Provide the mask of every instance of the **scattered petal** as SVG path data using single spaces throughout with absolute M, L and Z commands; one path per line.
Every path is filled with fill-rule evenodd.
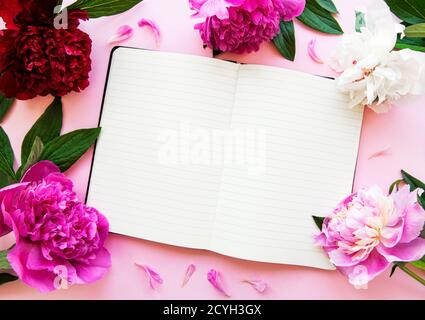
M 142 18 L 138 23 L 138 26 L 141 27 L 147 26 L 151 28 L 154 34 L 157 46 L 159 46 L 159 45 L 161 41 L 161 33 L 159 28 L 157 24 L 153 21 L 149 19 Z
M 391 146 L 389 146 L 385 147 L 385 148 L 374 153 L 369 156 L 368 160 L 372 160 L 371 159 L 387 155 L 391 149 Z
M 261 280 L 244 280 L 241 282 L 250 284 L 254 289 L 260 293 L 264 293 L 264 292 L 267 288 L 268 287 L 267 283 Z
M 192 276 L 196 270 L 196 266 L 194 264 L 190 264 L 187 269 L 186 272 L 182 285 L 182 288 L 187 284 Z
M 221 274 L 217 271 L 213 269 L 212 269 L 208 272 L 207 277 L 208 281 L 212 284 L 214 288 L 227 297 L 231 297 L 230 296 L 224 288 L 221 277 Z
M 158 284 L 162 284 L 163 282 L 163 281 L 160 275 L 148 266 L 143 264 L 137 263 L 136 261 L 135 265 L 143 269 L 146 273 L 149 279 L 149 284 L 151 288 L 155 290 L 155 283 Z
M 134 32 L 133 28 L 127 25 L 122 25 L 124 26 L 119 27 L 115 35 L 111 37 L 108 41 L 109 44 L 125 41 L 133 36 Z
M 325 63 L 317 56 L 315 48 L 316 44 L 316 39 L 312 39 L 308 44 L 308 53 L 311 59 L 317 63 L 321 64 Z

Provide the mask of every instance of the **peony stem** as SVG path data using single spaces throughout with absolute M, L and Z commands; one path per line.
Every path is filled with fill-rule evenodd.
M 425 279 L 424 279 L 418 275 L 414 272 L 412 271 L 403 264 L 395 263 L 399 268 L 411 277 L 416 280 L 420 283 L 425 286 Z

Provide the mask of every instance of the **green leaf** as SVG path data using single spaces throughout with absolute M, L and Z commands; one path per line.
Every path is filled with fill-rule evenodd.
M 409 44 L 397 41 L 395 48 L 399 50 L 406 49 L 412 49 L 410 50 L 421 52 L 425 52 L 425 47 L 411 44 Z
M 395 264 L 394 264 L 391 269 L 391 271 L 389 277 L 392 277 L 398 266 Z
M 6 174 L 1 171 L 0 172 L 0 188 L 3 188 L 16 182 L 17 181 L 13 180 Z
M 414 177 L 403 170 L 401 171 L 403 179 L 410 187 L 410 191 L 413 191 L 419 188 L 425 190 L 425 183 Z
M 411 24 L 425 23 L 425 4 L 424 0 L 384 0 L 390 8 L 392 12 L 402 20 Z
M 273 39 L 274 44 L 283 57 L 293 62 L 295 58 L 296 50 L 295 31 L 293 21 L 280 21 L 280 31 L 278 35 Z
M 0 153 L 0 171 L 7 176 L 10 181 L 15 181 L 17 180 L 15 174 L 15 173 L 11 167 L 9 165 L 3 155 L 3 154 Z
M 60 167 L 61 171 L 63 172 L 70 168 L 75 163 L 94 143 L 100 134 L 101 128 L 95 128 L 91 129 L 82 129 L 71 132 L 56 138 L 46 144 L 39 160 L 50 160 Z
M 11 282 L 15 281 L 19 279 L 17 276 L 6 273 L 1 273 L 0 276 L 0 285 L 10 282 Z
M 0 126 L 0 152 L 2 160 L 0 160 L 4 169 L 0 169 L 0 189 L 15 182 L 14 175 L 13 167 L 14 161 L 14 157 L 13 150 L 11 146 L 10 141 L 7 135 L 4 130 Z
M 420 276 L 414 272 L 409 268 L 406 266 L 406 262 L 394 262 L 395 265 L 412 278 L 420 283 L 424 286 L 425 286 L 425 279 L 424 279 Z
M 404 262 L 394 262 L 390 273 L 389 277 L 392 277 L 397 268 L 399 268 L 405 266 L 406 263 Z
M 320 230 L 322 230 L 323 223 L 325 218 L 324 217 L 312 216 L 315 223 Z
M 417 261 L 411 262 L 411 264 L 417 268 L 424 270 L 425 270 L 425 256 L 423 257 L 421 257 L 423 258 Z
M 329 12 L 334 13 L 338 13 L 338 11 L 335 5 L 332 0 L 316 0 L 316 1 L 321 7 Z
M 9 250 L 2 250 L 4 251 L 0 251 L 0 269 L 2 270 L 6 270 L 11 269 L 10 263 L 9 262 L 7 258 L 7 253 L 8 255 Z
M 424 38 L 425 36 L 425 23 L 419 23 L 421 24 L 417 24 L 409 26 L 405 29 L 405 35 L 408 37 L 415 37 Z
M 0 153 L 2 153 L 8 164 L 11 168 L 13 168 L 14 160 L 14 155 L 13 150 L 11 146 L 9 138 L 6 133 L 3 129 L 4 128 L 0 127 Z
M 8 255 L 9 250 L 3 250 L 5 251 L 0 251 L 0 269 L 3 270 L 8 270 L 12 269 L 12 268 L 7 258 L 7 253 Z M 15 277 L 17 276 L 6 273 L 0 273 L 0 285 L 5 283 L 10 282 L 17 280 L 18 280 L 18 277 Z
M 330 12 L 324 9 L 314 0 L 307 0 L 305 10 L 297 19 L 306 25 L 314 29 L 325 33 L 332 34 L 343 34 L 343 31 L 337 21 Z
M 27 168 L 36 163 L 39 159 L 42 153 L 44 146 L 44 145 L 40 138 L 37 136 L 34 141 L 31 151 L 27 160 L 26 167 Z
M 363 12 L 357 11 L 355 12 L 356 16 L 355 28 L 356 32 L 360 32 L 362 27 L 365 27 L 366 24 L 365 19 L 365 14 Z
M 416 190 L 417 189 L 421 189 L 425 191 L 425 183 L 414 177 L 403 170 L 400 172 L 402 173 L 403 181 L 409 185 L 410 187 L 410 191 L 412 192 Z M 422 206 L 421 207 L 425 209 L 425 192 L 420 195 L 418 194 L 417 199 L 418 203 Z M 424 232 L 425 231 L 421 232 L 424 233 Z
M 109 1 L 101 0 L 79 0 L 69 6 L 68 9 L 78 9 L 83 10 L 88 12 L 89 18 L 95 18 L 114 15 L 124 12 L 132 8 L 143 0 L 107 0 Z
M 390 185 L 389 190 L 389 194 L 391 194 L 397 186 L 398 189 L 398 185 L 405 180 L 401 179 L 400 179 L 395 181 Z
M 398 38 L 396 45 L 396 49 L 404 49 L 408 48 L 409 49 L 421 52 L 425 52 L 425 38 L 411 38 L 405 37 L 401 40 L 399 35 Z
M 34 141 L 32 148 L 25 164 L 21 165 L 21 166 L 18 170 L 16 175 L 18 180 L 20 180 L 23 174 L 24 173 L 33 165 L 38 162 L 43 151 L 44 147 L 44 145 L 40 138 L 37 136 Z
M 28 132 L 25 137 L 22 144 L 21 153 L 21 166 L 26 164 L 29 155 L 33 146 L 35 138 L 39 137 L 44 145 L 60 135 L 60 133 L 62 126 L 62 119 L 63 115 L 61 98 L 56 98 L 49 106 L 42 115 Z
M 10 99 L 5 97 L 0 93 L 0 122 L 2 122 L 7 113 L 10 109 L 14 102 L 14 99 Z

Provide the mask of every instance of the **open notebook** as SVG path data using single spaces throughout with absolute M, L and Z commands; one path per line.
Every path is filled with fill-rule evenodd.
M 87 200 L 88 204 L 95 206 L 108 217 L 112 232 L 173 245 L 210 250 L 229 256 L 256 261 L 302 265 L 323 268 L 332 268 L 321 250 L 313 245 L 312 234 L 317 230 L 310 215 L 327 215 L 342 197 L 351 192 L 361 128 L 362 112 L 347 109 L 345 97 L 338 93 L 332 80 L 278 68 L 256 65 L 243 65 L 209 58 L 120 47 L 115 50 L 112 56 L 100 123 L 102 132 L 96 147 Z

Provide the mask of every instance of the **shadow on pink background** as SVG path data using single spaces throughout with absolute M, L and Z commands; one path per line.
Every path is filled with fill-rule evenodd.
M 369 290 L 356 290 L 337 272 L 294 266 L 266 264 L 239 260 L 204 251 L 179 248 L 112 234 L 106 244 L 112 255 L 113 265 L 106 278 L 92 285 L 78 286 L 47 294 L 41 294 L 19 282 L 11 283 L 0 287 L 0 299 L 204 299 L 218 299 L 223 297 L 207 282 L 206 274 L 211 267 L 222 272 L 226 286 L 234 299 L 424 299 L 425 289 L 398 270 L 391 279 L 388 278 L 389 270 L 369 284 Z M 112 47 L 105 43 L 123 23 L 131 25 L 137 30 L 134 38 L 122 44 L 142 48 L 155 49 L 155 39 L 148 29 L 139 29 L 136 22 L 143 17 L 155 20 L 162 30 L 163 40 L 159 50 L 211 56 L 211 51 L 202 49 L 202 43 L 198 35 L 193 29 L 194 22 L 191 18 L 187 0 L 146 0 L 130 11 L 117 16 L 99 19 L 84 23 L 83 27 L 93 38 L 91 86 L 81 94 L 74 93 L 64 97 L 64 132 L 80 128 L 97 126 L 109 56 Z M 355 184 L 355 188 L 377 184 L 385 187 L 398 178 L 400 169 L 404 169 L 421 178 L 425 179 L 425 97 L 419 97 L 384 115 L 377 115 L 368 110 L 365 115 Z M 323 75 L 334 75 L 328 66 L 315 64 L 307 55 L 307 42 L 316 37 L 318 54 L 326 61 L 330 56 L 339 37 L 317 33 L 296 22 L 297 54 L 295 63 L 283 59 L 271 44 L 264 44 L 260 52 L 245 56 L 225 55 L 224 58 L 252 63 L 268 64 Z M 17 103 L 5 121 L 4 127 L 10 136 L 18 160 L 19 148 L 24 135 L 53 98 L 46 97 Z M 67 174 L 75 181 L 77 191 L 81 198 L 85 196 L 92 152 L 88 152 Z M 338 19 L 346 33 L 354 30 L 354 9 L 361 8 L 367 1 L 334 0 L 340 12 Z M 156 293 L 149 289 L 145 273 L 134 265 L 135 261 L 149 264 L 164 277 L 164 283 Z M 258 278 L 268 281 L 270 289 L 261 295 L 240 280 Z M 183 290 L 181 284 L 186 268 L 190 263 L 194 263 L 198 270 Z M 368 160 L 372 153 L 390 147 L 389 153 L 385 156 Z M 1 241 L 4 247 L 7 241 Z

